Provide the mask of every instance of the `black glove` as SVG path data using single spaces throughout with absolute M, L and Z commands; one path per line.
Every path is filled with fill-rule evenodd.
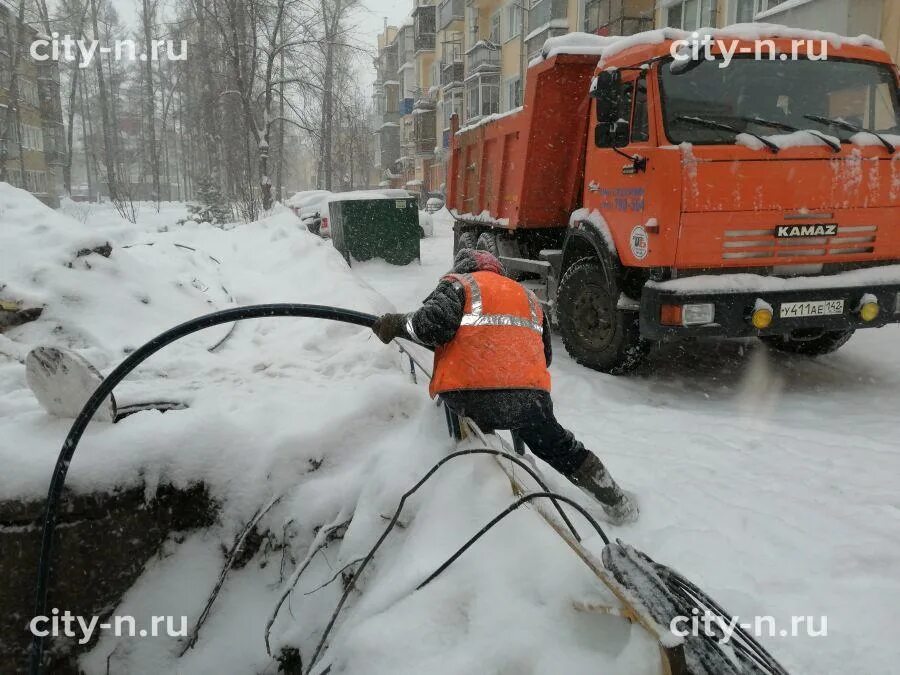
M 394 339 L 405 335 L 405 327 L 406 315 L 389 313 L 377 318 L 372 327 L 373 331 L 383 343 L 388 344 Z

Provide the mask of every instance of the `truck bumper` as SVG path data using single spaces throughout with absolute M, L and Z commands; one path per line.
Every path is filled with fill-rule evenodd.
M 654 340 L 693 337 L 746 337 L 772 335 L 808 334 L 815 331 L 839 331 L 882 326 L 900 322 L 900 282 L 849 286 L 836 283 L 839 279 L 824 277 L 821 287 L 783 290 L 720 290 L 714 291 L 667 289 L 665 283 L 645 286 L 642 293 L 640 307 L 640 328 L 642 337 Z M 698 325 L 664 325 L 661 319 L 664 305 L 685 305 L 690 304 L 714 304 L 714 316 L 712 322 Z M 807 316 L 783 316 L 781 307 L 786 303 L 811 303 L 843 300 L 843 311 L 839 314 Z M 766 329 L 756 329 L 751 321 L 754 310 L 759 306 L 758 300 L 772 307 L 772 322 Z M 870 321 L 863 321 L 858 310 L 864 297 L 875 296 L 879 306 L 878 316 Z

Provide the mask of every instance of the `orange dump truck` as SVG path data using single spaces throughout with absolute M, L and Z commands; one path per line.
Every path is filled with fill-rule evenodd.
M 578 34 L 551 39 L 528 69 L 523 108 L 460 128 L 453 119 L 448 206 L 454 215 L 456 248 L 477 247 L 499 254 L 511 273 L 535 290 L 556 322 L 568 351 L 580 364 L 616 374 L 633 368 L 655 342 L 684 336 L 760 337 L 777 348 L 804 354 L 824 354 L 840 347 L 858 329 L 900 321 L 900 107 L 897 69 L 878 42 L 761 26 L 769 35 L 751 35 L 746 25 L 741 33 L 713 32 L 705 52 L 683 43 L 687 35 L 668 30 L 615 39 Z

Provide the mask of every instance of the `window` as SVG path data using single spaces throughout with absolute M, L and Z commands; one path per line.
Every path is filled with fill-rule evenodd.
M 500 86 L 499 73 L 487 73 L 477 75 L 469 79 L 466 83 L 466 106 L 467 120 L 498 113 L 500 100 Z
M 645 142 L 649 141 L 649 123 L 648 104 L 646 75 L 641 75 L 636 84 L 632 116 L 631 137 L 631 142 Z
M 744 23 L 753 22 L 756 15 L 774 9 L 785 2 L 787 0 L 730 0 L 731 5 L 729 22 L 736 23 Z
M 442 101 L 442 130 L 449 130 L 451 117 L 455 112 L 462 120 L 463 114 L 463 91 L 460 87 L 446 92 Z
M 506 80 L 504 89 L 503 104 L 503 111 L 505 112 L 518 107 L 522 105 L 522 99 L 521 78 L 516 76 Z
M 469 34 L 471 43 L 477 42 L 478 38 L 478 9 L 468 3 L 466 3 L 465 12 L 466 19 L 465 20 L 466 29 Z
M 497 11 L 492 14 L 490 18 L 490 33 L 489 40 L 495 44 L 500 44 L 501 28 L 501 11 Z
M 667 8 L 666 22 L 668 27 L 678 28 L 688 31 L 696 30 L 701 27 L 714 26 L 716 21 L 716 0 L 680 0 Z
M 513 39 L 521 34 L 524 14 L 522 7 L 519 3 L 522 0 L 515 0 L 504 7 L 503 14 L 504 19 L 503 34 L 504 42 Z
M 755 13 L 755 0 L 733 0 L 734 10 L 733 23 L 748 23 L 753 22 L 753 18 Z
M 584 30 L 589 33 L 601 33 L 600 29 L 606 27 L 610 22 L 611 18 L 610 14 L 611 8 L 610 0 L 589 0 L 585 6 L 585 11 Z
M 739 132 L 771 134 L 778 126 L 811 129 L 847 140 L 853 134 L 808 117 L 839 118 L 856 125 L 891 134 L 900 132 L 900 105 L 891 68 L 878 64 L 831 58 L 826 62 L 804 59 L 793 61 L 766 60 L 758 61 L 752 58 L 735 58 L 727 68 L 719 68 L 719 63 L 705 61 L 693 70 L 677 75 L 671 74 L 668 68 L 659 68 L 659 74 L 667 134 L 671 142 L 716 143 L 734 143 L 735 132 L 705 128 L 690 118 L 702 118 L 734 126 Z

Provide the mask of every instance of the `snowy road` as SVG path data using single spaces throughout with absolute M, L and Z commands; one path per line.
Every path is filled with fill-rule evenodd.
M 774 617 L 776 636 L 768 637 L 769 624 L 763 624 L 763 643 L 792 670 L 799 673 L 898 672 L 892 634 L 896 607 L 900 605 L 900 452 L 897 419 L 900 408 L 900 326 L 859 332 L 836 354 L 815 360 L 772 353 L 756 341 L 695 343 L 668 347 L 653 356 L 642 370 L 631 377 L 613 377 L 585 369 L 570 360 L 558 336 L 554 339 L 553 393 L 558 419 L 606 461 L 616 476 L 641 497 L 643 515 L 637 524 L 616 531 L 616 535 L 689 576 L 745 622 L 764 615 Z M 356 272 L 404 312 L 414 308 L 429 292 L 452 259 L 452 240 L 447 223 L 436 225 L 436 237 L 423 241 L 423 265 L 399 269 L 375 262 L 355 267 Z M 813 633 L 821 631 L 826 616 L 827 636 L 810 637 L 801 625 L 799 637 L 777 635 L 790 627 L 791 616 L 812 617 Z

